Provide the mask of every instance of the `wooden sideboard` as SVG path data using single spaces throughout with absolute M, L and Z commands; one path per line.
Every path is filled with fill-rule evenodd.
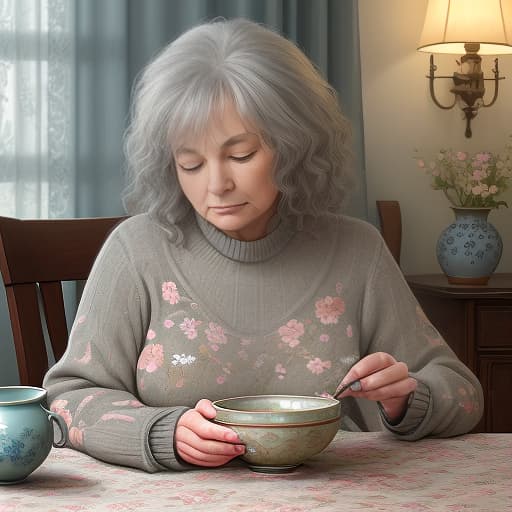
M 476 430 L 486 432 L 512 432 L 512 274 L 494 274 L 486 286 L 451 285 L 443 274 L 407 275 L 406 280 L 426 314 L 461 360 L 474 371 L 481 383 L 484 391 L 485 407 L 483 419 Z

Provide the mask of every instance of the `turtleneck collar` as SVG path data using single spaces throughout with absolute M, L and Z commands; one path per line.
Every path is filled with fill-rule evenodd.
M 263 261 L 271 258 L 280 252 L 287 244 L 295 232 L 292 228 L 283 222 L 279 222 L 277 215 L 272 219 L 270 225 L 272 229 L 264 238 L 253 241 L 243 241 L 232 238 L 228 236 L 195 212 L 195 217 L 198 225 L 201 231 L 209 243 L 220 253 L 224 256 L 233 260 L 248 263 Z

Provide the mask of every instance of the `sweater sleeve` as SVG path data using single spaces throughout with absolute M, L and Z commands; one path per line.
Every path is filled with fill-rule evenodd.
M 380 411 L 385 428 L 401 439 L 416 440 L 428 435 L 446 437 L 467 433 L 475 427 L 483 414 L 483 392 L 478 379 L 457 357 L 425 315 L 409 287 L 401 271 L 380 236 L 375 256 L 373 271 L 367 283 L 362 308 L 362 339 L 368 344 L 364 347 L 365 353 L 386 352 L 408 365 L 410 375 L 418 381 L 417 389 L 410 398 L 407 410 L 397 424 L 391 424 Z
M 185 469 L 177 460 L 165 465 L 159 463 L 152 451 L 150 433 L 154 425 L 165 418 L 167 441 L 167 455 L 163 459 L 168 460 L 172 459 L 174 426 L 187 407 L 159 407 L 147 406 L 138 399 L 136 384 L 136 373 L 138 360 L 148 327 L 151 305 L 143 292 L 144 286 L 129 259 L 116 230 L 106 242 L 96 260 L 85 287 L 71 332 L 67 349 L 63 357 L 46 374 L 43 385 L 47 390 L 51 409 L 61 415 L 67 423 L 69 432 L 69 446 L 106 462 L 133 467 L 153 472 L 168 468 Z M 160 436 L 161 452 L 164 442 Z

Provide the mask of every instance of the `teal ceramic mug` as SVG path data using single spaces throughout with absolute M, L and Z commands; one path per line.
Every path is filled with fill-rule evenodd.
M 10 484 L 19 482 L 23 480 L 44 462 L 53 446 L 60 447 L 64 446 L 68 438 L 67 426 L 63 419 L 57 414 L 48 410 L 46 401 L 47 391 L 41 388 L 25 386 L 0 387 L 0 484 Z M 54 434 L 53 423 L 56 423 L 61 433 L 61 438 L 54 443 Z

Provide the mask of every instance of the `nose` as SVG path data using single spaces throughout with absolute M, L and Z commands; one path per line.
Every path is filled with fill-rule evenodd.
M 229 168 L 221 162 L 208 162 L 208 191 L 215 195 L 221 195 L 224 193 L 233 189 L 234 183 Z

